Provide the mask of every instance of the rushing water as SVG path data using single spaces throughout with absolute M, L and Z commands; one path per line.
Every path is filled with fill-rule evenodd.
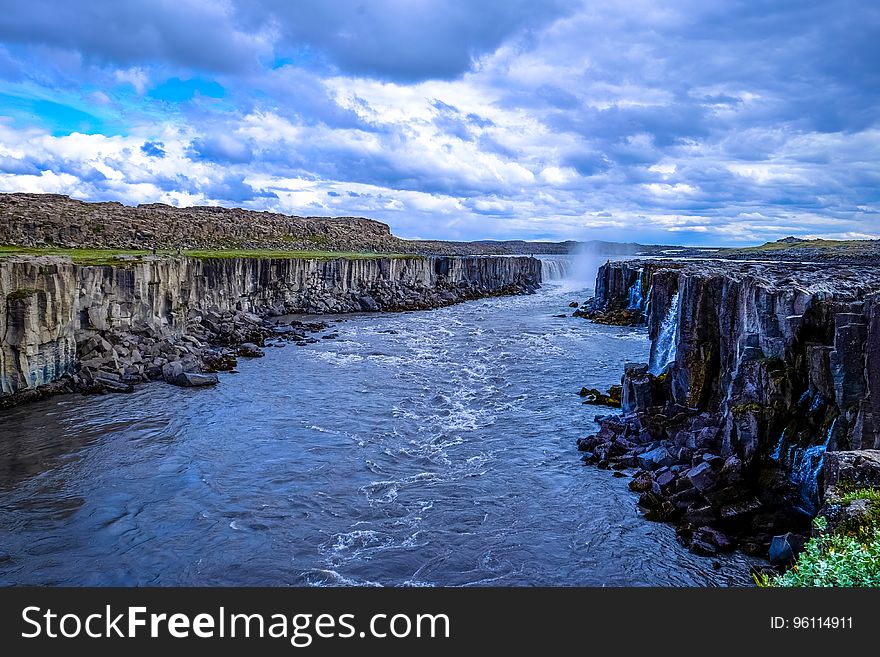
M 141 387 L 133 394 L 101 397 L 62 396 L 0 414 L 0 583 L 67 585 L 678 585 L 748 584 L 747 563 L 738 555 L 714 561 L 692 555 L 677 544 L 671 527 L 642 520 L 625 480 L 580 463 L 574 440 L 590 431 L 596 407 L 580 405 L 579 387 L 604 387 L 618 380 L 624 361 L 646 358 L 645 330 L 594 325 L 578 318 L 552 316 L 567 311 L 568 301 L 585 298 L 551 286 L 533 296 L 487 299 L 429 312 L 354 316 L 336 323 L 339 338 L 304 347 L 269 348 L 266 358 L 241 362 L 240 373 L 222 375 L 222 384 L 211 389 L 181 389 L 159 383 Z
M 819 480 L 822 474 L 824 463 L 824 458 L 833 437 L 837 419 L 835 418 L 819 444 L 803 447 L 794 442 L 787 444 L 785 431 L 783 431 L 773 452 L 771 458 L 787 468 L 790 473 L 790 479 L 797 487 L 801 500 L 801 507 L 808 515 L 815 515 L 819 506 Z M 821 400 L 821 395 L 816 398 Z
M 572 280 L 574 276 L 576 263 L 576 259 L 572 257 L 563 255 L 544 255 L 539 257 L 542 262 L 542 280 L 553 283 L 564 281 Z
M 639 310 L 642 306 L 642 280 L 643 270 L 639 268 L 637 278 L 628 291 L 628 310 Z
M 657 377 L 666 371 L 671 363 L 675 361 L 676 355 L 678 335 L 678 327 L 679 295 L 677 291 L 673 296 L 666 314 L 662 322 L 650 355 L 649 371 Z

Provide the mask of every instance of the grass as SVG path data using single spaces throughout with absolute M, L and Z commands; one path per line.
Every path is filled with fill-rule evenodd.
M 223 250 L 201 251 L 197 250 L 183 251 L 183 254 L 193 258 L 204 259 L 227 258 L 268 258 L 287 259 L 291 258 L 314 259 L 320 259 L 324 260 L 341 258 L 350 259 L 372 259 L 381 258 L 404 259 L 416 259 L 422 256 L 406 254 L 384 254 L 349 252 L 315 251 L 271 250 L 251 250 L 229 249 Z
M 857 500 L 867 500 L 873 502 L 880 503 L 880 489 L 870 488 L 861 488 L 846 492 L 838 498 L 833 501 L 837 503 L 848 504 Z
M 758 246 L 722 249 L 718 253 L 722 255 L 745 252 L 756 253 L 778 253 L 792 250 L 831 251 L 842 250 L 856 252 L 876 249 L 878 245 L 877 240 L 834 240 L 818 239 L 792 243 L 780 242 L 769 242 Z
M 860 246 L 865 244 L 865 240 L 806 240 L 808 241 L 790 243 L 778 242 L 769 242 L 759 246 L 749 247 L 742 249 L 733 249 L 736 250 L 771 251 L 787 250 L 793 248 L 819 249 L 832 248 L 848 248 Z
M 756 584 L 761 587 L 880 587 L 880 489 L 863 487 L 848 491 L 831 499 L 832 504 L 846 507 L 856 501 L 863 500 L 868 501 L 869 506 L 861 515 L 839 524 L 832 533 L 827 533 L 828 519 L 818 515 L 813 526 L 821 533 L 808 541 L 794 566 L 785 573 L 776 575 L 755 575 Z
M 38 256 L 69 256 L 75 264 L 91 266 L 112 265 L 123 265 L 128 262 L 139 261 L 145 256 L 152 255 L 152 251 L 144 250 L 59 248 L 53 247 L 37 248 L 13 246 L 0 246 L 0 258 L 15 255 Z M 202 260 L 224 258 L 301 259 L 317 259 L 326 260 L 339 258 L 354 259 L 369 259 L 382 258 L 405 259 L 421 257 L 407 254 L 384 254 L 345 252 L 289 250 L 264 250 L 223 249 L 219 250 L 183 250 L 181 254 Z M 177 254 L 177 250 L 158 250 L 157 255 L 171 256 Z

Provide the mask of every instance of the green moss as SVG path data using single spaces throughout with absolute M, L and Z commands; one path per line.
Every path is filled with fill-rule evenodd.
M 759 246 L 749 247 L 738 249 L 723 249 L 718 253 L 735 252 L 770 252 L 783 251 L 795 248 L 798 249 L 811 249 L 815 250 L 834 249 L 841 249 L 845 250 L 862 247 L 866 244 L 866 240 L 809 240 L 800 242 L 769 242 Z
M 99 249 L 71 249 L 50 247 L 40 248 L 9 246 L 0 246 L 0 257 L 17 255 L 34 256 L 59 256 L 70 257 L 74 263 L 89 266 L 125 266 L 142 261 L 145 256 L 152 255 L 153 251 L 141 250 Z M 340 252 L 313 250 L 277 250 L 237 249 L 231 248 L 212 250 L 187 250 L 180 252 L 187 256 L 200 259 L 231 258 L 267 258 L 333 259 L 337 258 L 360 259 L 391 258 L 396 259 L 415 259 L 424 257 L 419 255 Z M 157 250 L 156 255 L 176 255 L 178 250 Z
M 865 500 L 880 503 L 880 489 L 866 487 L 862 487 L 846 492 L 835 501 L 843 504 L 847 504 L 857 500 Z
M 326 260 L 342 258 L 349 259 L 376 259 L 380 258 L 403 259 L 414 259 L 423 257 L 406 254 L 387 254 L 346 252 L 291 250 L 253 250 L 227 249 L 225 250 L 203 251 L 184 251 L 184 255 L 199 259 L 238 258 L 283 259 L 315 259 Z
M 14 301 L 27 299 L 36 295 L 40 291 L 33 288 L 21 288 L 10 293 L 6 297 L 7 301 Z
M 735 406 L 731 409 L 732 413 L 739 415 L 755 412 L 760 412 L 764 409 L 760 404 L 753 402 L 741 404 Z
M 94 266 L 107 265 L 123 265 L 129 262 L 136 261 L 152 252 L 144 250 L 90 249 L 71 249 L 50 247 L 40 248 L 9 246 L 0 246 L 0 257 L 19 255 L 30 256 L 59 256 L 70 257 L 77 264 Z

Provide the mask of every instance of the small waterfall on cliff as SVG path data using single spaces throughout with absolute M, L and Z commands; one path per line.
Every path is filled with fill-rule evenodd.
M 795 444 L 790 445 L 785 450 L 785 432 L 784 430 L 777 445 L 770 458 L 778 462 L 789 470 L 789 479 L 797 486 L 803 505 L 803 509 L 812 515 L 817 511 L 819 496 L 819 481 L 824 463 L 824 456 L 831 441 L 837 420 L 835 417 L 822 443 L 806 447 L 802 447 Z
M 641 310 L 643 298 L 642 295 L 642 289 L 643 269 L 639 269 L 636 281 L 633 284 L 629 289 L 628 294 L 628 310 Z
M 657 337 L 652 344 L 649 371 L 653 375 L 658 376 L 666 371 L 669 365 L 675 360 L 679 328 L 678 324 L 679 304 L 680 297 L 677 291 L 673 296 L 667 313 L 663 320 Z

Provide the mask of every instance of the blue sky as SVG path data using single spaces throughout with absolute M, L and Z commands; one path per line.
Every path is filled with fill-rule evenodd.
M 367 216 L 385 221 L 403 237 L 458 239 L 591 239 L 693 244 L 756 244 L 788 235 L 847 238 L 880 236 L 880 4 L 854 0 L 627 1 L 425 0 L 216 0 L 12 1 L 0 13 L 0 190 L 63 193 L 80 199 L 238 206 L 306 215 Z

